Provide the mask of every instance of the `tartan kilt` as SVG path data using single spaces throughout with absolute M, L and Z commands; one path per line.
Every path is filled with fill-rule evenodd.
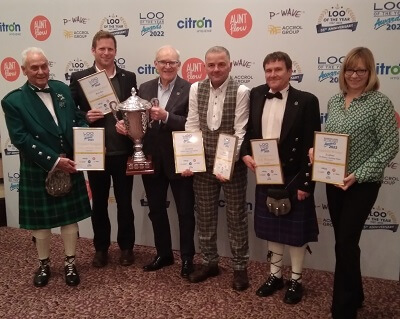
M 314 242 L 318 241 L 318 236 L 319 232 L 316 214 L 314 198 L 312 194 L 303 201 L 298 201 L 296 196 L 291 196 L 291 210 L 287 215 L 277 216 L 269 212 L 266 203 L 267 195 L 267 191 L 270 185 L 256 185 L 255 213 L 254 222 L 255 232 L 257 237 L 266 240 L 292 246 L 300 247 L 309 242 Z M 293 194 L 297 194 L 297 190 L 293 190 Z
M 34 163 L 21 158 L 19 192 L 19 220 L 21 228 L 34 230 L 39 229 L 48 229 L 60 226 L 67 225 L 83 220 L 91 215 L 91 209 L 84 177 L 82 172 L 71 174 L 72 186 L 70 193 L 62 197 L 53 197 L 46 192 L 45 185 L 45 180 L 47 176 L 47 172 Z

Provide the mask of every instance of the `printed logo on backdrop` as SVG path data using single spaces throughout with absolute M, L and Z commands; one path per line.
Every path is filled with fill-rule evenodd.
M 19 154 L 19 150 L 12 144 L 10 138 L 7 138 L 5 145 L 4 153 L 6 156 L 17 155 Z
M 143 191 L 142 194 L 140 201 L 141 208 L 142 207 L 148 207 L 149 205 L 148 206 L 148 201 L 145 191 Z M 170 205 L 170 201 L 168 200 L 166 200 L 166 208 L 168 209 Z
M 232 63 L 233 67 L 232 72 L 232 76 L 236 81 L 237 83 L 241 84 L 245 84 L 250 82 L 253 78 L 249 69 L 254 65 L 255 65 L 255 62 L 249 61 L 245 59 L 240 59 L 236 60 L 233 60 Z
M 203 80 L 206 78 L 206 74 L 205 65 L 203 61 L 201 59 L 197 58 L 190 58 L 184 62 L 181 70 L 182 74 L 182 77 L 189 82 L 192 83 Z
M 249 213 L 249 215 L 253 214 L 253 203 L 251 202 L 246 202 L 246 211 L 248 215 Z M 224 198 L 223 197 L 219 199 L 218 203 L 218 207 L 221 208 L 225 208 L 226 206 L 226 202 Z
M 176 26 L 180 29 L 195 29 L 197 33 L 198 32 L 211 32 L 212 30 L 212 20 L 205 17 L 201 18 L 194 18 L 188 17 L 190 18 L 184 18 L 180 20 L 179 19 Z
M 400 63 L 396 64 L 386 64 L 383 62 L 380 62 L 376 63 L 376 71 L 378 75 L 383 76 L 389 76 L 391 80 L 400 80 Z
M 328 9 L 323 10 L 318 19 L 318 24 L 316 25 L 317 33 L 324 33 L 342 30 L 350 30 L 353 32 L 356 30 L 358 23 L 356 20 L 356 17 L 352 10 L 352 9 L 337 5 Z
M 288 19 L 291 21 L 295 21 L 302 17 L 305 13 L 305 11 L 291 8 L 285 8 L 287 9 L 282 9 L 275 11 L 269 11 L 269 18 L 271 21 L 276 21 L 276 24 L 268 24 L 268 31 L 270 35 L 290 35 L 299 34 L 303 30 L 303 26 L 297 23 L 293 24 L 280 24 L 280 21 L 287 21 Z
M 231 37 L 236 38 L 242 38 L 248 35 L 252 28 L 252 17 L 248 11 L 244 9 L 240 8 L 236 8 L 228 13 L 225 19 L 225 30 Z
M 68 62 L 65 71 L 65 80 L 68 81 L 69 81 L 72 73 L 75 72 L 83 70 L 89 68 L 89 66 L 88 62 L 81 60 L 83 59 L 77 58 L 73 60 Z
M 53 80 L 56 79 L 55 73 L 53 72 L 52 68 L 54 67 L 55 63 L 54 61 L 50 61 L 49 59 L 48 63 L 50 71 L 49 75 L 49 79 Z
M 8 33 L 8 35 L 13 36 L 20 36 L 21 34 L 21 25 L 15 22 L 7 23 L 0 21 L 0 33 Z
M 298 82 L 298 83 L 302 82 L 304 74 L 303 73 L 300 66 L 296 61 L 292 61 L 292 68 L 293 72 L 291 76 L 290 81 Z
M 64 18 L 63 19 L 63 24 L 69 28 L 73 27 L 74 26 L 78 26 L 79 30 L 64 29 L 63 34 L 66 39 L 82 39 L 86 38 L 90 35 L 89 34 L 88 30 L 82 29 L 82 25 L 87 25 L 89 18 L 84 17 L 80 16 L 74 16 L 76 17 Z
M 328 113 L 326 112 L 321 112 L 320 115 L 320 121 L 321 125 L 324 124 L 326 124 L 327 119 L 328 115 Z
M 382 183 L 383 185 L 392 186 L 398 183 L 399 181 L 398 172 L 396 175 L 394 171 L 398 169 L 399 165 L 397 162 L 392 161 L 387 165 L 387 169 L 385 171 L 385 175 Z M 396 111 L 396 118 L 397 116 L 398 117 L 398 113 Z M 399 125 L 399 119 L 397 118 L 398 122 Z
M 164 13 L 162 12 L 149 12 L 145 13 L 140 13 L 139 15 L 141 30 L 140 29 L 141 36 L 145 36 L 146 35 L 152 37 L 162 37 L 165 35 L 164 30 Z
M 19 186 L 20 174 L 18 172 L 12 173 L 8 172 L 8 180 L 10 184 L 10 191 L 14 191 L 19 192 Z
M 138 67 L 137 71 L 139 75 L 140 74 L 151 75 L 158 74 L 158 73 L 154 65 L 150 63 L 147 63 L 143 65 Z
M 328 56 L 330 57 L 323 56 L 319 56 L 318 59 L 318 72 L 319 70 L 318 80 L 319 82 L 334 83 L 338 83 L 339 79 L 339 74 L 342 62 L 344 61 L 344 56 Z
M 33 18 L 30 25 L 30 30 L 32 35 L 36 40 L 40 41 L 44 41 L 48 39 L 51 34 L 51 24 L 49 20 L 44 16 L 39 15 Z
M 393 232 L 397 232 L 399 225 L 396 218 L 394 211 L 387 210 L 379 206 L 377 207 L 373 207 L 370 213 L 364 226 L 364 230 L 388 230 Z M 320 226 L 333 227 L 330 217 L 327 203 L 322 203 L 320 204 L 316 204 L 317 214 L 318 215 L 317 219 Z
M 125 61 L 126 63 L 125 58 L 121 57 L 119 57 L 115 59 L 115 62 L 119 68 L 124 69 L 126 68 L 125 63 Z
M 374 17 L 376 17 L 376 20 L 374 24 L 374 29 L 376 30 L 380 29 L 390 31 L 396 30 L 400 30 L 400 1 L 396 2 L 392 1 L 388 1 L 383 3 L 374 3 Z
M 10 82 L 17 80 L 20 74 L 20 67 L 18 63 L 14 58 L 10 57 L 6 57 L 1 63 L 1 73 L 4 79 Z
M 127 24 L 124 18 L 119 16 L 115 14 L 112 14 L 107 17 L 103 18 L 100 25 L 100 29 L 103 30 L 108 31 L 116 36 L 118 35 L 122 35 L 126 37 L 127 37 L 129 33 L 129 29 Z

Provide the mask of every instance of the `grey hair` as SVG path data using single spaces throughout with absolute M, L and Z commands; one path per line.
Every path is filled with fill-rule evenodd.
M 22 62 L 21 64 L 24 68 L 26 65 L 26 61 L 27 57 L 30 53 L 34 53 L 41 54 L 47 59 L 47 58 L 44 52 L 41 48 L 35 47 L 29 47 L 24 50 L 23 50 L 21 54 L 22 58 Z
M 214 46 L 207 50 L 207 51 L 205 55 L 206 58 L 208 54 L 213 53 L 219 53 L 224 52 L 227 56 L 229 61 L 230 59 L 230 54 L 228 50 L 224 47 L 220 46 Z
M 157 58 L 160 52 L 165 49 L 169 49 L 176 52 L 177 56 L 177 60 L 180 61 L 180 53 L 178 49 L 177 51 L 177 49 L 170 45 L 166 45 L 162 46 L 156 51 L 155 60 L 157 60 Z

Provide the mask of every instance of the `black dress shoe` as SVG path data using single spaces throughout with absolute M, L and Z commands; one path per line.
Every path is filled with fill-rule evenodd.
M 121 251 L 120 260 L 119 258 L 120 265 L 125 266 L 129 266 L 133 264 L 134 262 L 134 257 L 133 250 L 129 249 L 125 250 L 123 250 Z
M 77 286 L 80 282 L 80 278 L 75 265 L 73 264 L 68 264 L 64 267 L 65 273 L 65 281 L 68 286 Z
M 108 262 L 108 252 L 106 251 L 96 251 L 96 252 L 92 261 L 92 266 L 97 268 L 101 268 L 106 266 Z
M 249 281 L 247 271 L 247 269 L 243 269 L 245 270 L 234 270 L 233 289 L 238 291 L 242 291 L 247 289 L 249 286 Z
M 298 280 L 291 279 L 289 283 L 289 287 L 286 293 L 283 301 L 288 304 L 296 304 L 301 301 L 303 294 L 303 289 L 302 284 L 297 281 Z
M 271 295 L 278 290 L 283 288 L 284 284 L 283 282 L 283 278 L 278 278 L 271 274 L 265 283 L 256 291 L 256 295 L 263 297 L 269 296 Z
M 154 260 L 149 264 L 144 266 L 143 269 L 146 272 L 155 271 L 167 266 L 174 264 L 174 260 L 173 256 L 165 256 L 167 257 L 156 256 Z
M 213 266 L 205 265 L 200 265 L 198 269 L 197 269 L 192 273 L 188 276 L 188 280 L 192 283 L 196 283 L 204 281 L 209 278 L 217 276 L 220 273 L 218 265 L 211 265 Z
M 34 276 L 34 278 L 33 282 L 35 287 L 43 287 L 47 285 L 51 274 L 49 263 L 49 259 L 44 259 L 46 260 L 40 260 L 40 265 Z
M 181 273 L 181 277 L 185 278 L 189 278 L 188 277 L 194 270 L 193 266 L 193 262 L 190 260 L 184 260 L 182 263 Z

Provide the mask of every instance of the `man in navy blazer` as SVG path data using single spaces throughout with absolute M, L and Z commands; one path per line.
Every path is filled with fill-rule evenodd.
M 278 51 L 268 54 L 263 62 L 266 83 L 252 89 L 250 95 L 250 115 L 247 130 L 241 151 L 242 158 L 246 165 L 254 172 L 256 167 L 254 159 L 250 156 L 252 153 L 250 139 L 262 139 L 273 138 L 278 140 L 278 149 L 284 180 L 284 185 L 256 185 L 255 217 L 254 221 L 256 236 L 268 241 L 268 254 L 271 265 L 270 274 L 267 280 L 256 292 L 258 296 L 263 297 L 269 296 L 279 289 L 283 288 L 282 268 L 284 247 L 287 246 L 291 257 L 292 275 L 284 299 L 285 303 L 294 304 L 299 302 L 302 298 L 303 293 L 302 278 L 302 271 L 305 252 L 309 242 L 317 241 L 318 235 L 318 227 L 313 194 L 315 183 L 311 181 L 311 166 L 308 156 L 308 151 L 313 145 L 314 131 L 320 131 L 320 115 L 318 98 L 313 94 L 295 89 L 289 83 L 292 73 L 292 61 L 286 53 Z M 287 215 L 276 216 L 267 209 L 266 200 L 271 188 L 285 188 L 289 191 L 292 205 L 291 211 Z
M 158 99 L 159 106 L 153 106 L 150 111 L 151 123 L 143 139 L 143 151 L 152 157 L 155 173 L 142 176 L 144 186 L 150 211 L 149 216 L 152 223 L 157 254 L 152 262 L 143 267 L 144 271 L 154 271 L 173 264 L 174 260 L 172 250 L 170 226 L 167 211 L 167 192 L 170 185 L 175 202 L 178 215 L 180 238 L 180 247 L 182 264 L 181 276 L 186 277 L 193 271 L 194 239 L 195 220 L 194 215 L 194 196 L 192 184 L 192 177 L 183 177 L 175 172 L 175 167 L 172 136 L 172 131 L 184 131 L 188 109 L 190 83 L 180 78 L 177 74 L 181 64 L 179 51 L 171 46 L 163 46 L 157 50 L 154 63 L 160 77 L 144 83 L 139 87 L 139 96 L 149 101 L 154 98 Z
M 115 127 L 116 121 L 111 113 L 105 114 L 100 110 L 91 108 L 78 80 L 82 78 L 105 69 L 107 74 L 119 100 L 124 101 L 131 96 L 131 88 L 137 88 L 135 73 L 120 69 L 114 62 L 117 48 L 115 36 L 109 32 L 101 30 L 96 33 L 92 42 L 92 53 L 95 59 L 94 65 L 88 69 L 72 73 L 70 81 L 70 87 L 72 95 L 76 104 L 84 114 L 91 127 L 105 127 L 105 141 L 106 151 L 104 171 L 88 171 L 89 182 L 92 193 L 93 210 L 92 219 L 94 238 L 95 255 L 92 262 L 93 266 L 98 268 L 106 266 L 108 262 L 108 249 L 110 245 L 111 226 L 108 214 L 108 201 L 112 178 L 114 194 L 117 205 L 117 220 L 118 226 L 117 241 L 121 251 L 119 261 L 122 266 L 128 266 L 134 263 L 133 247 L 135 239 L 134 218 L 132 202 L 133 176 L 126 176 L 126 169 L 127 161 L 133 150 L 132 142 L 128 137 L 118 134 Z

